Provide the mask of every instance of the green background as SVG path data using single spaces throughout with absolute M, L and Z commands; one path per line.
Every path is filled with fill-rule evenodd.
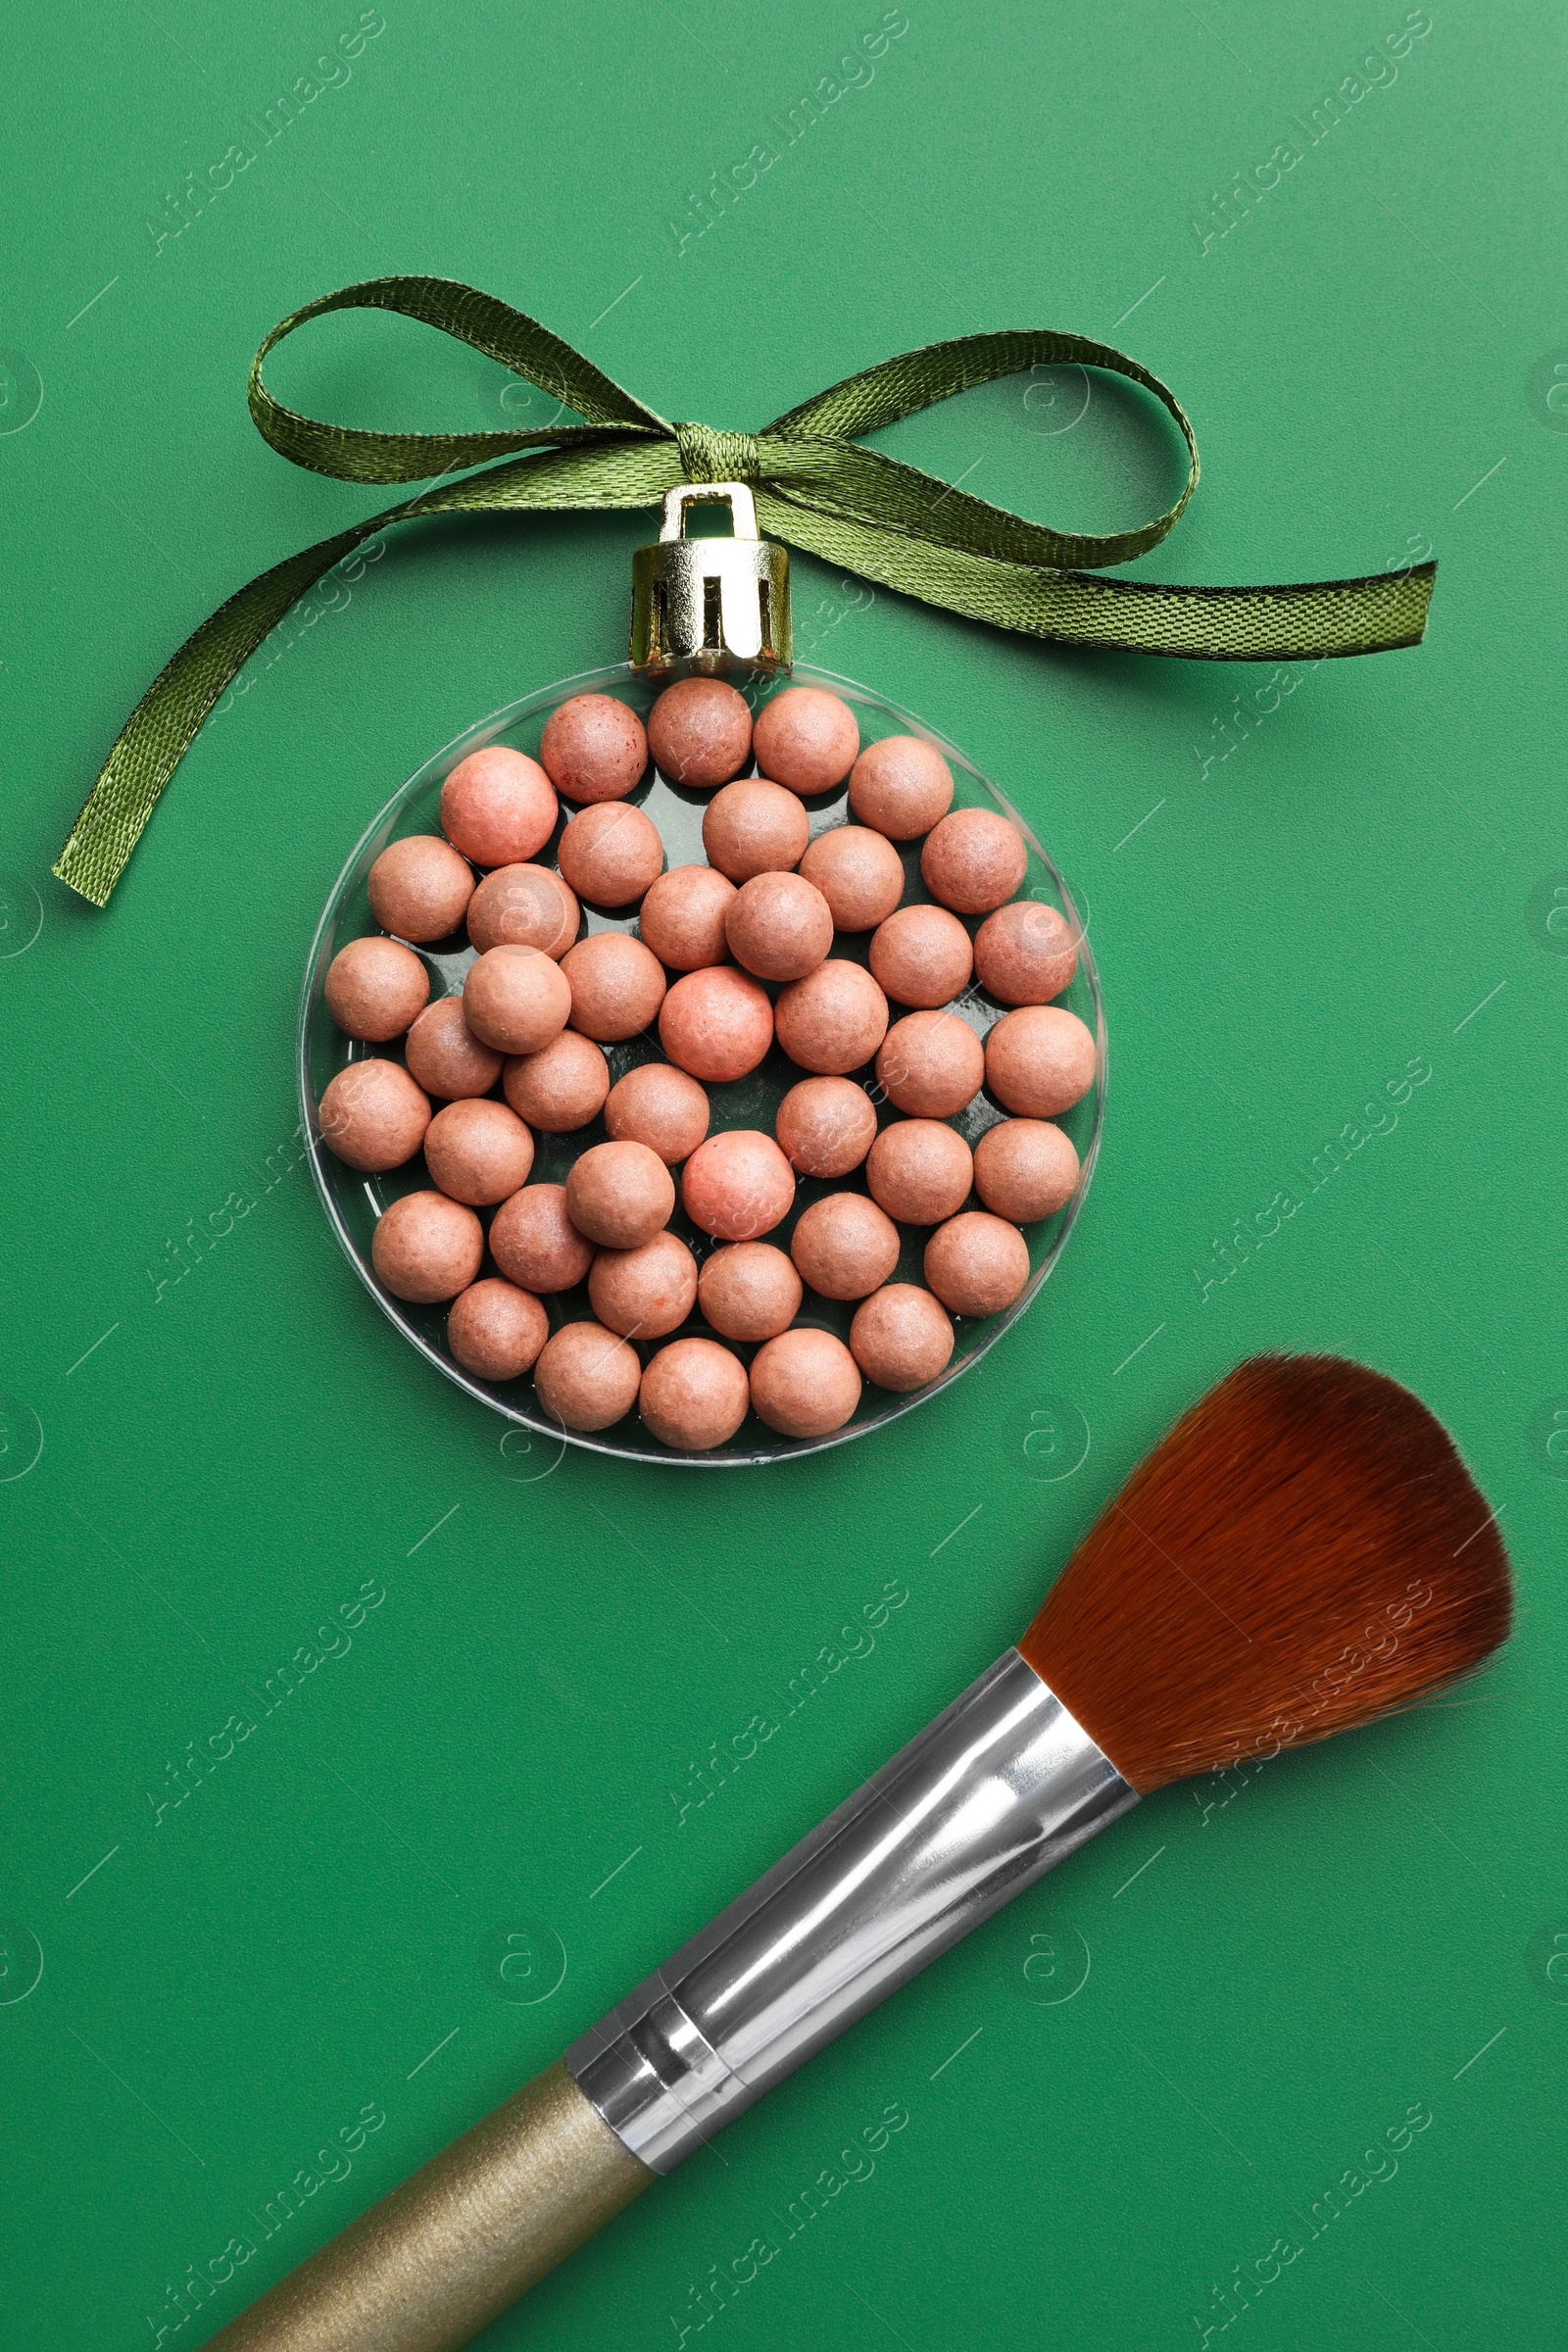
M 1522 1591 L 1512 1648 L 1444 1704 L 1263 1773 L 1175 1788 L 1042 1885 L 694 2161 L 484 2339 L 497 2347 L 678 2344 L 693 2289 L 770 2232 L 780 2252 L 734 2293 L 702 2342 L 1129 2347 L 1200 2342 L 1217 2286 L 1283 2238 L 1302 2249 L 1231 2326 L 1264 2347 L 1560 2343 L 1564 1950 L 1560 45 L 1541 11 L 1436 7 L 1396 77 L 1312 144 L 1298 120 L 1357 71 L 1405 12 L 1329 1 L 1136 10 L 910 0 L 873 77 L 822 118 L 682 252 L 670 223 L 882 20 L 877 6 L 589 0 L 566 11 L 385 1 L 384 29 L 268 145 L 256 125 L 358 13 L 89 7 L 15 23 L 0 435 L 7 1293 L 0 1313 L 6 1657 L 0 2080 L 6 2253 L 0 2341 L 55 2351 L 190 2345 L 549 2058 L 1013 1638 L 1075 1536 L 1167 1419 L 1250 1349 L 1347 1351 L 1411 1384 L 1455 1431 L 1511 1544 Z M 1257 669 L 1072 655 L 956 621 L 883 593 L 853 612 L 834 578 L 797 564 L 803 658 L 867 682 L 959 741 L 1033 822 L 1087 905 L 1107 1000 L 1111 1078 L 1104 1156 L 1086 1213 L 1047 1290 L 975 1372 L 891 1430 L 825 1458 L 694 1477 L 568 1454 L 550 1470 L 400 1342 L 339 1256 L 291 1139 L 298 980 L 316 914 L 373 809 L 438 745 L 498 704 L 619 656 L 638 517 L 476 522 L 396 535 L 352 601 L 255 664 L 255 687 L 203 735 L 108 909 L 94 912 L 46 870 L 130 706 L 173 646 L 227 593 L 376 496 L 287 468 L 251 428 L 244 371 L 272 321 L 338 284 L 395 270 L 440 271 L 539 316 L 667 415 L 750 427 L 837 377 L 901 348 L 984 325 L 1103 334 L 1155 368 L 1192 414 L 1204 486 L 1145 575 L 1211 582 L 1354 574 L 1432 544 L 1443 566 L 1425 647 L 1314 668 Z M 888 446 L 1044 520 L 1123 525 L 1179 478 L 1174 438 L 1136 393 L 1011 379 L 888 435 Z M 519 413 L 499 369 L 388 319 L 329 319 L 277 356 L 274 386 L 352 421 L 468 425 Z M 893 2101 L 908 2111 L 868 2176 L 790 2238 L 775 2218 Z M 270 1716 L 265 1679 L 368 1578 L 385 1599 Z M 891 1578 L 908 1599 L 792 1717 L 788 1683 Z M 1314 2238 L 1307 2216 L 1373 2140 L 1422 2101 L 1431 2125 Z M 503 1999 L 498 1952 L 528 1920 L 560 1939 L 564 1981 L 542 2003 Z M 369 2106 L 385 2123 L 270 2239 L 254 2217 Z M 670 1792 L 759 1712 L 780 1732 L 682 1822 Z M 1418 1060 L 1430 1076 L 1315 1192 L 1304 1169 Z M 256 1725 L 181 1805 L 156 1813 L 167 1768 L 230 1717 Z M 1301 156 L 1227 236 L 1212 201 L 1292 140 Z M 256 157 L 178 235 L 164 212 L 242 140 Z M 183 2322 L 231 2239 L 258 2249 Z

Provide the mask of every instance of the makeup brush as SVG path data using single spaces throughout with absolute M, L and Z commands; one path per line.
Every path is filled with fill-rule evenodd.
M 1172 1428 L 1084 1537 L 1021 1641 L 820 1826 L 543 2073 L 212 2338 L 211 2352 L 453 2352 L 620 2209 L 949 1945 L 1138 1801 L 1168 1783 L 1355 1728 L 1412 1703 L 1480 1664 L 1509 1630 L 1509 1567 L 1494 1519 L 1442 1427 L 1416 1397 L 1385 1377 L 1341 1358 L 1263 1356 L 1238 1366 Z

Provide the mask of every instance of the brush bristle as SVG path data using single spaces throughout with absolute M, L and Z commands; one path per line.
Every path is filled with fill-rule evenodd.
M 1242 1363 L 1173 1426 L 1080 1543 L 1018 1647 L 1030 1663 L 1139 1792 L 1290 1744 L 1319 1740 L 1404 1707 L 1476 1666 L 1507 1636 L 1512 1605 L 1507 1558 L 1492 1515 L 1442 1425 L 1410 1392 L 1364 1366 L 1330 1356 L 1262 1356 Z

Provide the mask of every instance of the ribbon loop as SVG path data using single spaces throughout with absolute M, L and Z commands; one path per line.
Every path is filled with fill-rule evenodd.
M 716 430 L 699 422 L 676 422 L 673 428 L 683 478 L 692 482 L 752 481 L 760 478 L 760 453 L 756 435 Z
M 163 789 L 219 698 L 279 618 L 336 562 L 387 525 L 438 514 L 652 507 L 680 482 L 754 481 L 760 528 L 816 556 L 940 608 L 1051 641 L 1188 659 L 1284 662 L 1381 652 L 1421 642 L 1437 564 L 1417 563 L 1371 577 L 1253 587 L 1183 586 L 1094 575 L 1153 548 L 1177 522 L 1200 479 L 1194 431 L 1172 391 L 1140 363 L 1093 339 L 1045 328 L 974 334 L 909 351 L 842 380 L 752 435 L 664 420 L 537 320 L 475 288 L 429 276 L 390 276 L 342 288 L 288 316 L 265 339 L 250 372 L 249 405 L 258 429 L 277 453 L 312 470 L 358 482 L 406 482 L 441 476 L 434 487 L 279 564 L 236 592 L 177 651 L 127 719 L 52 870 L 94 905 L 104 906 Z M 858 447 L 856 439 L 988 380 L 1044 364 L 1111 370 L 1143 387 L 1161 404 L 1182 434 L 1190 460 L 1187 483 L 1171 509 L 1133 530 L 1103 534 L 1053 531 L 875 450 Z M 534 384 L 558 405 L 556 419 L 524 431 L 394 434 L 333 425 L 282 406 L 264 385 L 262 364 L 279 341 L 312 318 L 348 309 L 378 309 L 409 317 L 466 343 Z

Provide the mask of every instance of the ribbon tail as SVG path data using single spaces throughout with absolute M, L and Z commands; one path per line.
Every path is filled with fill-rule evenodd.
M 1438 565 L 1431 562 L 1361 578 L 1250 587 L 1178 586 L 1023 564 L 918 540 L 761 490 L 757 500 L 760 528 L 819 557 L 917 599 L 994 625 L 1075 645 L 1195 660 L 1274 662 L 1353 656 L 1417 645 L 1423 634 Z

